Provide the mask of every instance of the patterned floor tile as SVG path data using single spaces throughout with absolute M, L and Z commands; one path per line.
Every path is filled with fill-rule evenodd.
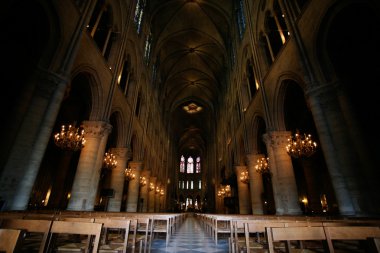
M 228 253 L 228 244 L 227 239 L 219 239 L 217 246 L 211 237 L 205 233 L 196 219 L 190 215 L 184 222 L 180 228 L 175 231 L 170 240 L 168 246 L 165 245 L 165 240 L 162 238 L 154 238 L 151 245 L 150 253 Z

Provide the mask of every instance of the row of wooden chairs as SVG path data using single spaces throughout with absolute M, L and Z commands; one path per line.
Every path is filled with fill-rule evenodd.
M 372 252 L 380 252 L 380 220 L 358 219 L 328 219 L 324 217 L 290 216 L 245 215 L 233 214 L 196 214 L 205 230 L 210 234 L 217 245 L 218 241 L 218 237 L 225 235 L 228 239 L 229 245 L 229 252 L 274 252 L 278 250 L 282 252 L 296 252 L 297 249 L 303 252 L 310 252 L 304 247 L 319 247 L 316 252 L 335 252 L 335 247 L 341 243 L 350 240 L 356 243 L 366 241 L 366 247 L 371 248 Z
M 101 253 L 114 252 L 134 252 L 137 248 L 140 253 L 150 251 L 151 243 L 155 236 L 160 233 L 165 234 L 167 244 L 172 233 L 183 220 L 182 215 L 172 214 L 131 214 L 122 213 L 116 214 L 98 213 L 96 214 L 84 212 L 63 212 L 53 215 L 44 213 L 39 215 L 38 213 L 17 212 L 15 213 L 0 213 L 0 228 L 10 230 L 16 230 L 24 233 L 24 236 L 18 236 L 18 245 L 22 240 L 22 246 L 25 252 L 53 252 L 70 252 L 74 251 L 87 252 L 103 252 Z M 1 243 L 6 236 L 1 235 L 0 241 Z M 4 250 L 3 249 L 0 242 L 0 252 Z M 5 248 L 4 251 L 9 252 Z

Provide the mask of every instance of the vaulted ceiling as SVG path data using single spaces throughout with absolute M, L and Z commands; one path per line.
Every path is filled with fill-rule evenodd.
M 151 29 L 154 40 L 154 48 L 155 56 L 159 56 L 158 78 L 160 82 L 159 98 L 161 98 L 163 110 L 169 115 L 169 134 L 174 137 L 180 153 L 194 153 L 202 154 L 205 150 L 207 142 L 215 129 L 216 110 L 219 106 L 220 92 L 225 83 L 228 60 L 228 45 L 231 39 L 230 25 L 232 12 L 232 0 L 149 0 L 149 9 L 151 20 Z M 189 113 L 184 110 L 183 106 L 187 106 L 195 113 Z

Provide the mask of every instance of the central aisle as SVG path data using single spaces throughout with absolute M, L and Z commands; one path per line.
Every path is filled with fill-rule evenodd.
M 202 253 L 228 253 L 228 238 L 220 238 L 218 241 L 218 245 L 216 245 L 211 236 L 206 234 L 203 230 L 197 219 L 193 215 L 189 214 L 179 229 L 172 235 L 168 247 L 165 246 L 165 240 L 160 238 L 155 238 L 152 243 L 151 253 L 188 253 L 193 252 Z

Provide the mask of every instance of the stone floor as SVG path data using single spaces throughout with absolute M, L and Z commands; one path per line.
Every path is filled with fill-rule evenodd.
M 204 231 L 196 218 L 190 215 L 189 215 L 178 230 L 172 234 L 168 246 L 165 245 L 165 238 L 156 237 L 152 242 L 150 253 L 192 253 L 190 252 L 199 253 L 225 253 L 229 252 L 228 247 L 228 238 L 222 238 L 218 239 L 218 244 L 216 245 L 214 240 Z

